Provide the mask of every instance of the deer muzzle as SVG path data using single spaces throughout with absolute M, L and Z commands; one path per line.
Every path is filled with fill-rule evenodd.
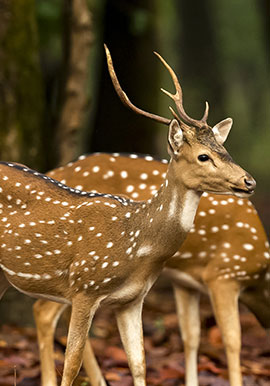
M 251 196 L 254 192 L 256 187 L 256 183 L 255 179 L 249 174 L 247 172 L 235 186 L 232 186 L 232 189 L 235 195 L 242 198 Z

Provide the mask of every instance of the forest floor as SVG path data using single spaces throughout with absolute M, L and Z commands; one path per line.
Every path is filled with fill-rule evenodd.
M 171 291 L 164 290 L 152 291 L 145 301 L 143 316 L 147 369 L 147 386 L 179 386 L 184 385 L 185 368 L 184 364 L 183 345 L 179 334 L 174 302 Z M 33 386 L 40 385 L 40 367 L 35 328 L 29 327 L 18 327 L 3 325 L 0 331 L 0 386 Z M 98 312 L 92 329 L 92 336 L 91 341 L 104 375 L 111 386 L 132 386 L 132 382 L 125 354 L 122 348 L 114 317 L 109 309 L 103 309 Z M 252 315 L 246 309 L 241 309 L 242 345 L 241 360 L 245 386 L 270 386 L 270 338 Z M 200 386 L 229 386 L 226 361 L 220 334 L 212 314 L 211 308 L 207 299 L 202 299 L 201 314 L 202 335 L 200 344 L 198 365 Z M 63 365 L 66 337 L 63 327 L 57 330 L 54 356 L 58 377 L 58 382 L 60 383 Z M 82 369 L 74 385 L 88 385 L 85 373 Z

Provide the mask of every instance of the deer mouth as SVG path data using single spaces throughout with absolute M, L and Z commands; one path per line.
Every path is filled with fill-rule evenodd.
M 247 197 L 251 196 L 254 192 L 254 189 L 244 189 L 232 187 L 232 190 L 236 196 L 241 197 Z

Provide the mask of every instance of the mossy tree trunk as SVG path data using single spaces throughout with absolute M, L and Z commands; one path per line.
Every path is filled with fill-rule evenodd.
M 0 0 L 0 159 L 20 162 L 32 167 L 42 169 L 44 162 L 42 151 L 41 129 L 43 114 L 43 101 L 42 80 L 40 68 L 38 47 L 37 28 L 35 18 L 35 0 Z

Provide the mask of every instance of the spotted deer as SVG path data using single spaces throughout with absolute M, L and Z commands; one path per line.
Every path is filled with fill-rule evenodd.
M 184 342 L 186 357 L 186 385 L 193 386 L 198 385 L 197 372 L 197 356 L 200 332 L 199 305 L 200 292 L 212 295 L 214 309 L 218 324 L 224 337 L 224 342 L 229 362 L 229 373 L 232 384 L 241 384 L 240 357 L 240 334 L 238 308 L 235 296 L 251 310 L 265 328 L 270 328 L 270 275 L 266 272 L 270 265 L 269 244 L 258 214 L 249 199 L 236 198 L 230 195 L 226 197 L 209 193 L 203 193 L 198 207 L 193 226 L 181 247 L 167 263 L 163 272 L 173 284 L 179 319 L 179 325 Z M 49 172 L 48 175 L 76 189 L 102 192 L 107 191 L 113 194 L 124 194 L 135 200 L 146 200 L 155 195 L 166 177 L 168 162 L 165 158 L 159 161 L 148 155 L 144 156 L 136 154 L 129 155 L 97 153 L 89 156 L 81 156 L 77 161 Z M 54 365 L 52 359 L 54 329 L 58 318 L 62 312 L 63 305 L 39 299 L 34 306 L 35 316 L 41 351 L 43 385 L 53 384 L 50 379 L 54 379 Z M 91 347 L 87 345 L 84 355 L 84 364 L 92 386 L 105 385 L 100 370 L 97 366 Z
M 134 381 L 134 386 L 145 386 L 145 367 L 141 315 L 143 299 L 159 275 L 167 259 L 176 253 L 192 226 L 201 195 L 204 191 L 225 194 L 232 193 L 239 197 L 248 197 L 254 192 L 255 180 L 234 162 L 222 145 L 231 129 L 232 121 L 228 118 L 211 128 L 207 123 L 208 104 L 201 120 L 191 119 L 184 110 L 182 100 L 182 90 L 175 74 L 163 58 L 159 57 L 171 74 L 176 90 L 176 95 L 167 93 L 174 100 L 178 113 L 173 112 L 175 118 L 169 119 L 145 112 L 133 106 L 120 86 L 114 71 L 110 54 L 106 47 L 108 67 L 115 88 L 122 101 L 136 112 L 168 125 L 168 144 L 171 157 L 164 182 L 154 196 L 145 201 L 136 202 L 125 197 L 108 193 L 91 193 L 73 188 L 21 165 L 0 162 L 1 198 L 1 221 L 0 236 L 2 240 L 0 259 L 1 277 L 1 296 L 10 285 L 27 294 L 72 306 L 61 386 L 71 385 L 80 367 L 85 343 L 94 313 L 101 303 L 114 306 L 118 326 Z

